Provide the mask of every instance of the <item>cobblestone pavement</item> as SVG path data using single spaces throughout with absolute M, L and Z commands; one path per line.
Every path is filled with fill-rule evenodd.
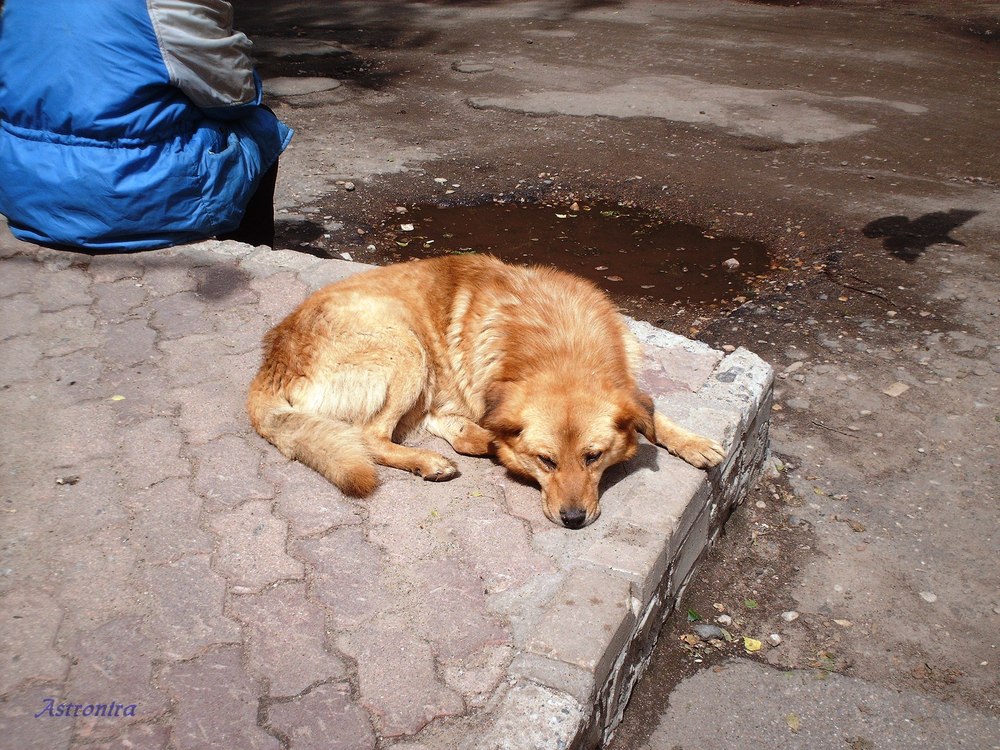
M 404 747 L 457 747 L 459 742 L 505 745 L 511 724 L 535 732 L 539 706 L 550 705 L 567 727 L 542 727 L 544 737 L 573 736 L 612 665 L 614 645 L 636 624 L 631 608 L 653 596 L 656 555 L 649 559 L 628 505 L 612 503 L 594 530 L 571 534 L 543 519 L 537 489 L 514 482 L 491 461 L 459 457 L 461 477 L 438 485 L 388 471 L 377 494 L 365 501 L 346 500 L 312 470 L 288 461 L 251 431 L 244 414 L 245 389 L 258 364 L 260 337 L 313 288 L 358 269 L 356 264 L 218 241 L 142 254 L 94 257 L 19 244 L 2 226 L 0 405 L 7 438 L 0 471 L 3 509 L 0 744 L 13 748 L 372 748 L 417 739 Z M 661 547 L 692 497 L 707 498 L 705 474 L 655 451 L 642 465 L 679 488 L 677 502 L 663 505 Z M 670 366 L 651 362 L 650 379 L 700 386 L 722 356 L 702 346 Z M 575 672 L 576 697 L 545 687 L 553 668 Z M 642 490 L 625 492 L 620 475 L 605 497 L 643 496 Z M 540 673 L 537 683 L 513 679 Z

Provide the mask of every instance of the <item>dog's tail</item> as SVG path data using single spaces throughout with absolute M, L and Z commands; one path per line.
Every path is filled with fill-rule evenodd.
M 374 462 L 367 448 L 361 430 L 354 425 L 298 409 L 276 391 L 270 378 L 262 371 L 252 383 L 249 393 L 247 405 L 251 423 L 260 435 L 273 444 L 288 458 L 299 461 L 320 473 L 347 495 L 361 497 L 369 495 L 379 484 Z

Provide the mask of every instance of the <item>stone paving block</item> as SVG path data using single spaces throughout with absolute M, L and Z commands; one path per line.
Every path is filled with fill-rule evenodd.
M 438 658 L 439 670 L 447 687 L 462 695 L 468 708 L 479 708 L 485 705 L 493 695 L 502 681 L 506 679 L 515 648 L 510 644 L 486 646 L 466 658 Z
M 132 581 L 138 556 L 136 547 L 131 541 L 127 530 L 118 525 L 72 541 L 61 541 L 49 550 L 49 563 L 45 578 L 41 585 L 55 597 L 62 607 L 64 618 L 59 631 L 60 643 L 79 630 L 95 628 L 101 623 L 118 616 L 145 614 L 144 606 Z
M 0 298 L 21 294 L 30 293 L 33 289 L 38 273 L 36 263 L 31 259 L 23 257 L 16 257 L 5 260 L 2 273 L 0 273 Z M 3 234 L 11 242 L 15 242 L 4 225 Z M 1 243 L 6 247 L 8 242 Z
M 101 351 L 103 360 L 112 368 L 125 368 L 158 359 L 159 354 L 155 347 L 156 332 L 142 320 L 127 320 L 110 324 L 104 328 L 105 341 Z
M 351 701 L 349 686 L 341 684 L 326 684 L 318 686 L 305 695 L 292 701 L 273 703 L 268 709 L 268 724 L 290 740 L 289 746 L 295 750 L 373 750 L 376 746 L 376 739 L 366 713 Z
M 128 520 L 123 504 L 125 489 L 112 464 L 89 463 L 53 479 L 41 486 L 34 488 L 38 502 L 44 510 L 39 516 L 40 527 L 61 541 L 89 535 L 107 527 L 122 524 Z
M 117 281 L 93 284 L 90 290 L 93 300 L 92 310 L 99 319 L 106 322 L 119 321 L 129 318 L 147 319 L 151 311 L 143 307 L 148 295 L 148 291 L 142 282 L 132 278 L 125 278 Z
M 88 306 L 94 301 L 90 290 L 91 280 L 89 276 L 83 269 L 71 267 L 57 272 L 39 276 L 34 286 L 34 294 L 39 301 L 43 311 L 49 312 L 76 306 Z
M 78 737 L 88 739 L 115 735 L 127 724 L 151 719 L 163 713 L 168 707 L 166 695 L 152 685 L 154 646 L 142 632 L 140 618 L 129 617 L 112 620 L 93 631 L 78 634 L 68 647 L 74 658 L 66 688 L 67 697 L 78 703 L 136 705 L 135 716 L 80 716 L 75 719 L 75 730 Z
M 35 329 L 40 309 L 39 303 L 33 295 L 19 294 L 19 295 L 7 297 L 0 299 L 0 338 L 5 339 L 11 337 L 24 335 L 30 333 Z
M 241 642 L 240 629 L 236 622 L 223 615 L 225 581 L 210 568 L 207 555 L 191 555 L 176 562 L 146 569 L 144 577 L 145 590 L 152 601 L 152 614 L 147 625 L 152 636 L 159 642 L 161 649 L 169 659 L 189 659 L 207 647 L 216 644 Z
M 254 278 L 250 283 L 250 288 L 257 293 L 259 300 L 256 313 L 266 320 L 269 326 L 275 326 L 290 313 L 307 297 L 310 290 L 293 272 L 280 272 L 264 278 Z
M 204 497 L 206 510 L 214 511 L 232 508 L 247 500 L 272 498 L 275 494 L 274 485 L 260 477 L 261 451 L 246 438 L 236 435 L 225 435 L 205 444 L 190 448 L 189 453 L 196 465 L 193 487 L 196 492 Z
M 342 660 L 326 643 L 325 626 L 326 613 L 319 604 L 307 598 L 305 583 L 285 582 L 267 589 L 260 594 L 232 597 L 228 614 L 245 622 L 249 633 L 248 648 L 250 673 L 256 677 L 267 680 L 271 697 L 295 696 L 310 686 L 320 682 L 343 679 L 347 674 Z
M 304 268 L 297 273 L 298 278 L 312 291 L 322 288 L 362 271 L 365 267 L 355 263 L 345 262 L 338 259 L 331 259 L 315 265 Z
M 288 460 L 278 454 L 278 461 L 265 462 L 264 478 L 277 489 L 276 514 L 289 520 L 291 533 L 296 536 L 314 536 L 337 526 L 357 525 L 363 522 L 365 511 L 362 504 L 348 501 L 322 476 L 300 463 Z M 249 438 L 253 444 L 265 445 L 264 441 Z
M 404 474 L 394 475 L 392 471 L 382 470 L 383 482 L 372 496 L 367 498 L 369 539 L 380 545 L 391 560 L 405 562 L 417 559 L 429 559 L 456 554 L 458 547 L 449 529 L 443 522 L 443 518 L 456 512 L 455 507 L 460 501 L 451 496 L 463 494 L 456 483 L 462 481 L 461 477 L 451 480 L 446 490 L 454 491 L 442 494 L 441 487 L 428 487 L 432 492 L 424 493 L 424 483 Z
M 209 747 L 230 748 L 244 750 L 278 750 L 280 742 L 257 725 L 259 696 L 251 679 L 242 668 L 239 647 L 229 646 L 220 648 L 189 661 L 165 666 L 160 675 L 160 681 L 170 692 L 177 704 L 176 713 L 170 740 L 178 750 L 202 750 Z
M 128 505 L 134 517 L 131 527 L 131 537 L 138 546 L 140 556 L 146 564 L 153 565 L 174 562 L 187 555 L 212 553 L 212 536 L 199 526 L 202 499 L 190 489 L 189 482 L 186 478 L 175 478 L 161 481 L 147 489 L 131 493 L 128 500 Z
M 651 531 L 641 526 L 608 519 L 600 537 L 580 553 L 580 558 L 596 567 L 616 572 L 632 582 L 635 594 L 639 601 L 647 601 L 669 568 L 668 539 L 662 532 Z
M 264 247 L 257 249 L 243 257 L 240 263 L 241 267 L 255 276 L 264 278 L 277 273 L 296 273 L 327 263 L 309 255 L 281 249 L 277 250 Z
M 45 342 L 43 350 L 46 356 L 58 356 L 79 350 L 99 347 L 102 343 L 100 331 L 97 329 L 95 316 L 85 307 L 77 306 L 54 312 L 40 314 L 36 321 L 35 337 Z
M 290 579 L 301 579 L 304 574 L 303 564 L 287 555 L 285 551 L 288 534 L 288 523 L 271 515 L 269 501 L 249 501 L 232 511 L 215 514 L 208 522 L 210 529 L 218 535 L 217 549 L 213 557 L 214 568 L 226 577 L 231 590 L 238 593 L 259 591 L 264 587 L 279 580 Z
M 591 705 L 598 688 L 592 671 L 569 663 L 530 652 L 519 650 L 511 662 L 508 670 L 510 678 L 526 680 L 561 691 L 571 696 L 582 705 Z
M 82 749 L 91 750 L 168 750 L 170 735 L 169 727 L 159 724 L 140 724 L 130 726 L 121 732 L 119 736 L 103 741 L 99 741 L 78 746 Z
M 190 387 L 176 389 L 170 392 L 168 399 L 173 403 L 179 404 L 180 412 L 179 425 L 186 435 L 188 445 L 206 443 L 228 433 L 245 434 L 251 430 L 245 409 L 246 389 L 226 380 L 204 383 Z
M 452 530 L 462 549 L 465 557 L 482 578 L 484 585 L 490 593 L 498 593 L 520 586 L 531 578 L 553 572 L 555 568 L 553 561 L 533 548 L 527 530 L 522 522 L 503 513 L 499 507 L 492 507 L 484 504 L 469 511 L 446 519 L 445 525 Z
M 666 536 L 673 535 L 692 499 L 707 498 L 710 488 L 706 473 L 668 454 L 665 450 L 645 443 L 640 448 L 640 457 L 651 454 L 656 457 L 650 462 L 634 462 L 610 469 L 607 475 L 607 486 L 602 497 L 602 518 L 621 519 L 638 526 L 656 530 Z
M 95 350 L 84 350 L 57 357 L 46 358 L 39 363 L 37 371 L 31 374 L 36 378 L 41 374 L 48 382 L 58 383 L 65 389 L 69 400 L 87 400 L 101 396 L 100 381 L 105 372 L 105 365 L 98 357 Z
M 437 679 L 432 650 L 427 643 L 417 638 L 404 620 L 387 620 L 370 625 L 350 635 L 341 636 L 337 642 L 340 649 L 356 660 L 360 690 L 360 703 L 375 717 L 380 736 L 388 738 L 414 734 L 433 720 L 462 713 L 464 709 L 462 698 L 454 691 L 443 686 Z
M 0 382 L 7 384 L 18 381 L 30 381 L 35 377 L 36 369 L 42 356 L 42 342 L 32 337 L 18 337 L 0 341 Z
M 114 416 L 113 405 L 109 402 L 81 402 L 40 414 L 39 421 L 41 444 L 46 445 L 50 455 L 45 457 L 52 465 L 71 466 L 81 466 L 85 463 L 97 459 L 112 459 L 114 451 Z
M 195 334 L 210 334 L 213 330 L 212 317 L 206 314 L 205 303 L 193 292 L 182 292 L 168 297 L 153 299 L 148 302 L 148 306 L 153 310 L 150 323 L 163 339 L 172 339 Z
M 30 749 L 49 750 L 65 750 L 70 747 L 73 729 L 73 721 L 61 716 L 50 716 L 44 712 L 47 704 L 46 699 L 52 699 L 53 714 L 62 700 L 62 684 L 44 683 L 28 685 L 9 696 L 0 705 L 0 743 L 12 750 Z
M 505 645 L 509 637 L 502 623 L 487 610 L 484 583 L 476 573 L 456 560 L 445 559 L 418 563 L 410 570 L 416 590 L 415 604 L 422 620 L 420 630 L 425 638 L 434 645 L 436 654 L 442 659 L 458 659 L 475 655 L 488 646 Z
M 569 748 L 585 715 L 585 708 L 569 695 L 526 681 L 519 682 L 508 691 L 500 707 L 487 726 L 469 734 L 466 740 L 460 745 L 460 750 L 523 750 L 527 748 L 544 748 L 554 750 L 565 750 Z
M 223 337 L 216 334 L 197 334 L 178 339 L 164 341 L 158 346 L 164 356 L 162 367 L 170 373 L 172 383 L 179 386 L 195 385 L 207 381 L 231 381 L 235 384 L 249 383 L 260 364 L 259 340 L 254 343 L 251 351 L 240 352 Z
M 61 609 L 52 598 L 36 591 L 14 591 L 3 599 L 3 611 L 0 617 L 0 657 L 2 664 L 0 671 L 0 695 L 6 694 L 29 680 L 42 681 L 63 679 L 69 666 L 68 660 L 55 649 L 54 640 L 62 615 Z
M 631 613 L 631 593 L 628 581 L 622 577 L 601 571 L 586 569 L 577 569 L 570 571 L 559 593 L 547 607 L 541 620 L 524 645 L 525 650 L 579 667 L 594 674 L 596 683 L 601 684 L 607 676 L 614 660 L 635 621 Z
M 172 392 L 169 387 L 169 374 L 161 367 L 148 364 L 122 370 L 107 370 L 102 376 L 98 386 L 97 396 L 110 403 L 116 424 L 120 430 L 135 427 L 154 418 L 166 417 L 173 420 L 180 415 L 180 406 L 172 400 Z
M 184 445 L 183 435 L 170 419 L 161 417 L 148 420 L 122 430 L 120 434 L 122 471 L 127 486 L 131 491 L 142 489 L 168 478 L 189 476 L 191 472 L 190 462 L 180 455 Z
M 197 287 L 197 281 L 191 273 L 191 264 L 177 255 L 160 255 L 150 259 L 144 264 L 142 280 L 143 287 L 148 289 L 150 296 L 161 298 L 184 292 L 193 292 Z
M 384 565 L 378 547 L 366 540 L 362 531 L 354 526 L 335 529 L 323 538 L 299 540 L 291 544 L 291 551 L 311 568 L 313 577 L 310 593 L 329 608 L 334 629 L 354 629 L 398 601 L 399 593 L 390 590 L 384 576 Z
M 89 258 L 88 273 L 98 285 L 117 281 L 121 279 L 129 279 L 138 280 L 142 274 L 142 262 L 137 255 L 122 253 L 118 254 L 93 255 Z

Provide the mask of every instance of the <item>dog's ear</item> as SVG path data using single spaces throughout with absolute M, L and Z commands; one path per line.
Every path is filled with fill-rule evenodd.
M 656 444 L 655 423 L 655 408 L 653 400 L 647 393 L 636 389 L 622 406 L 616 421 L 616 426 L 623 431 L 634 429 L 652 443 Z
M 513 385 L 510 381 L 495 381 L 487 387 L 485 394 L 485 411 L 480 425 L 498 436 L 509 437 L 515 437 L 520 434 L 522 427 L 512 408 L 511 400 Z

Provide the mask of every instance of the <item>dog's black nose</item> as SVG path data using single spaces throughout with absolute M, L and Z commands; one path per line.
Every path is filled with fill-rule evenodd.
M 567 528 L 574 529 L 582 528 L 585 524 L 586 520 L 586 514 L 585 510 L 573 508 L 574 509 L 564 510 L 560 511 L 560 517 L 563 523 Z

